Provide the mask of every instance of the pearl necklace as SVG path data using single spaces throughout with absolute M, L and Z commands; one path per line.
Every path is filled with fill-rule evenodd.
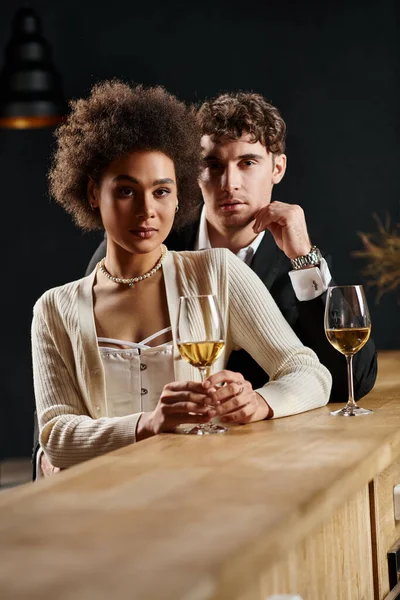
M 155 274 L 162 266 L 162 264 L 166 256 L 166 247 L 162 244 L 161 255 L 155 266 L 149 271 L 139 276 L 127 279 L 128 278 L 121 278 L 112 276 L 108 271 L 105 266 L 105 257 L 100 261 L 99 266 L 100 271 L 109 279 L 117 283 L 121 283 L 126 284 L 131 288 L 138 282 L 148 278 Z

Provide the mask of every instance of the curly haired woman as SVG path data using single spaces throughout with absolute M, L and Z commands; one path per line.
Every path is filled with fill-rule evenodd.
M 297 413 L 327 404 L 332 377 L 311 349 L 304 347 L 288 325 L 264 285 L 248 267 L 226 248 L 194 252 L 169 252 L 163 244 L 176 219 L 187 221 L 198 198 L 197 182 L 201 164 L 200 133 L 193 111 L 161 87 L 146 88 L 112 80 L 95 85 L 88 97 L 72 102 L 69 118 L 57 131 L 57 146 L 49 176 L 51 194 L 84 230 L 104 228 L 107 233 L 107 255 L 86 278 L 49 290 L 35 303 L 32 330 L 34 382 L 41 446 L 51 464 L 62 469 L 159 433 L 172 431 L 182 423 L 206 423 L 217 416 L 224 422 L 240 424 Z M 214 373 L 202 384 L 195 369 L 181 359 L 174 339 L 179 296 L 216 294 L 226 330 L 225 350 L 214 366 Z M 245 348 L 270 376 L 270 381 L 256 392 L 241 374 L 224 370 L 231 350 Z

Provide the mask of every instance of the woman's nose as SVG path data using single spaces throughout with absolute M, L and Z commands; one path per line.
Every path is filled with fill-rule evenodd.
M 141 199 L 141 201 L 136 204 L 136 209 L 135 211 L 137 216 L 145 219 L 154 217 L 155 212 L 154 209 L 154 200 L 152 196 L 151 198 L 145 197 Z

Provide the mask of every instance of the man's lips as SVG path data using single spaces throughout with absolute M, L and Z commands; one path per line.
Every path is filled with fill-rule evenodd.
M 239 207 L 244 205 L 245 203 L 241 201 L 234 199 L 230 199 L 232 200 L 227 200 L 219 203 L 219 207 L 224 211 L 234 211 L 239 209 Z
M 236 198 L 232 198 L 224 200 L 223 200 L 218 203 L 220 206 L 236 204 L 244 204 L 244 202 Z

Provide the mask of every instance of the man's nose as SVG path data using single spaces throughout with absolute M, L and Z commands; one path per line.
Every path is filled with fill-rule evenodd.
M 224 171 L 221 181 L 221 188 L 223 191 L 232 192 L 239 189 L 240 185 L 239 175 L 236 168 L 232 166 L 233 167 L 228 167 Z

